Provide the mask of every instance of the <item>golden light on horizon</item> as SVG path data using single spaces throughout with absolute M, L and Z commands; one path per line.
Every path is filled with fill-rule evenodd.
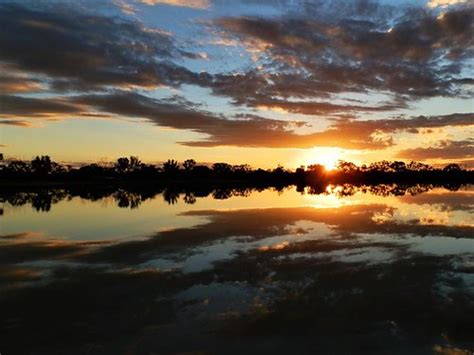
M 311 151 L 306 157 L 307 165 L 318 164 L 323 165 L 327 171 L 333 170 L 337 167 L 338 161 L 342 159 L 341 157 L 342 155 L 341 149 L 337 148 L 319 148 Z
M 325 168 L 327 171 L 334 170 L 337 166 L 337 164 L 339 160 L 339 154 L 332 154 L 327 156 L 322 159 L 320 164 L 322 164 Z

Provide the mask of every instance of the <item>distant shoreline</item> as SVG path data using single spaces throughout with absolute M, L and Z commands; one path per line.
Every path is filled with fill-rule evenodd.
M 168 160 L 160 166 L 142 163 L 138 157 L 134 156 L 118 158 L 114 166 L 103 166 L 96 163 L 76 168 L 61 165 L 51 160 L 49 156 L 38 156 L 30 162 L 18 161 L 5 162 L 0 167 L 0 189 L 42 188 L 64 186 L 80 186 L 92 188 L 108 187 L 137 186 L 142 188 L 177 186 L 200 188 L 227 186 L 253 187 L 258 188 L 296 186 L 308 186 L 320 189 L 330 184 L 364 184 L 368 185 L 385 184 L 425 184 L 448 185 L 474 184 L 474 170 L 468 170 L 457 164 L 450 164 L 442 168 L 437 168 L 418 162 L 382 161 L 366 165 L 358 166 L 351 162 L 339 161 L 336 170 L 326 170 L 324 166 L 317 164 L 290 170 L 280 166 L 270 170 L 255 169 L 247 165 L 231 165 L 223 162 L 215 163 L 211 166 L 199 165 L 192 158 L 180 163 L 174 160 Z
M 356 176 L 348 174 L 336 173 L 326 176 L 314 176 L 313 172 L 295 173 L 290 173 L 282 177 L 276 178 L 272 176 L 256 178 L 235 178 L 203 177 L 199 178 L 173 177 L 150 178 L 132 177 L 102 178 L 74 178 L 48 177 L 40 178 L 36 177 L 15 179 L 0 178 L 0 189 L 7 188 L 49 188 L 81 186 L 86 187 L 122 187 L 126 186 L 146 188 L 155 186 L 164 187 L 172 186 L 181 187 L 209 187 L 234 186 L 263 188 L 272 187 L 301 186 L 311 186 L 351 184 L 360 185 L 395 184 L 412 185 L 424 185 L 431 184 L 440 186 L 453 184 L 457 185 L 474 184 L 474 171 L 466 171 L 461 174 L 443 173 L 425 175 L 421 174 L 409 175 L 396 173 L 376 174 L 378 175 L 369 174 L 362 176 Z

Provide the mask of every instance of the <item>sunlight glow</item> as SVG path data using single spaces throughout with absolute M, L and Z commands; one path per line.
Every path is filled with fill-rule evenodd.
M 311 164 L 320 164 L 324 166 L 324 167 L 327 171 L 334 170 L 337 166 L 338 161 L 341 159 L 341 153 L 339 149 L 327 149 L 325 152 L 316 158 L 312 160 Z

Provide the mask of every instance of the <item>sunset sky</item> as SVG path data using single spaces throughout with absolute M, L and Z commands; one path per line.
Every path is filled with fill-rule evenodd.
M 49 154 L 55 161 L 74 162 L 112 161 L 121 156 L 137 155 L 145 162 L 156 163 L 172 158 L 180 161 L 190 158 L 203 162 L 247 163 L 255 167 L 295 166 L 322 163 L 328 166 L 339 159 L 368 163 L 379 160 L 417 160 L 432 164 L 460 163 L 474 169 L 474 112 L 473 101 L 474 65 L 474 2 L 458 0 L 377 1 L 365 0 L 212 0 L 0 1 L 0 146 L 6 158 L 30 159 L 37 154 Z

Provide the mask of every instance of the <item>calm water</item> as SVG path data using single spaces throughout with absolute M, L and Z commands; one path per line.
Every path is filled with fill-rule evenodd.
M 120 191 L 98 194 L 77 194 L 59 190 L 3 196 L 0 235 L 0 354 L 249 354 L 276 353 L 300 354 L 327 353 L 395 354 L 468 353 L 474 349 L 474 187 L 464 187 L 454 191 L 441 188 L 401 188 L 384 186 L 368 189 L 330 187 L 315 194 L 295 190 L 233 191 L 224 190 L 202 193 L 182 193 L 167 190 L 148 194 Z

